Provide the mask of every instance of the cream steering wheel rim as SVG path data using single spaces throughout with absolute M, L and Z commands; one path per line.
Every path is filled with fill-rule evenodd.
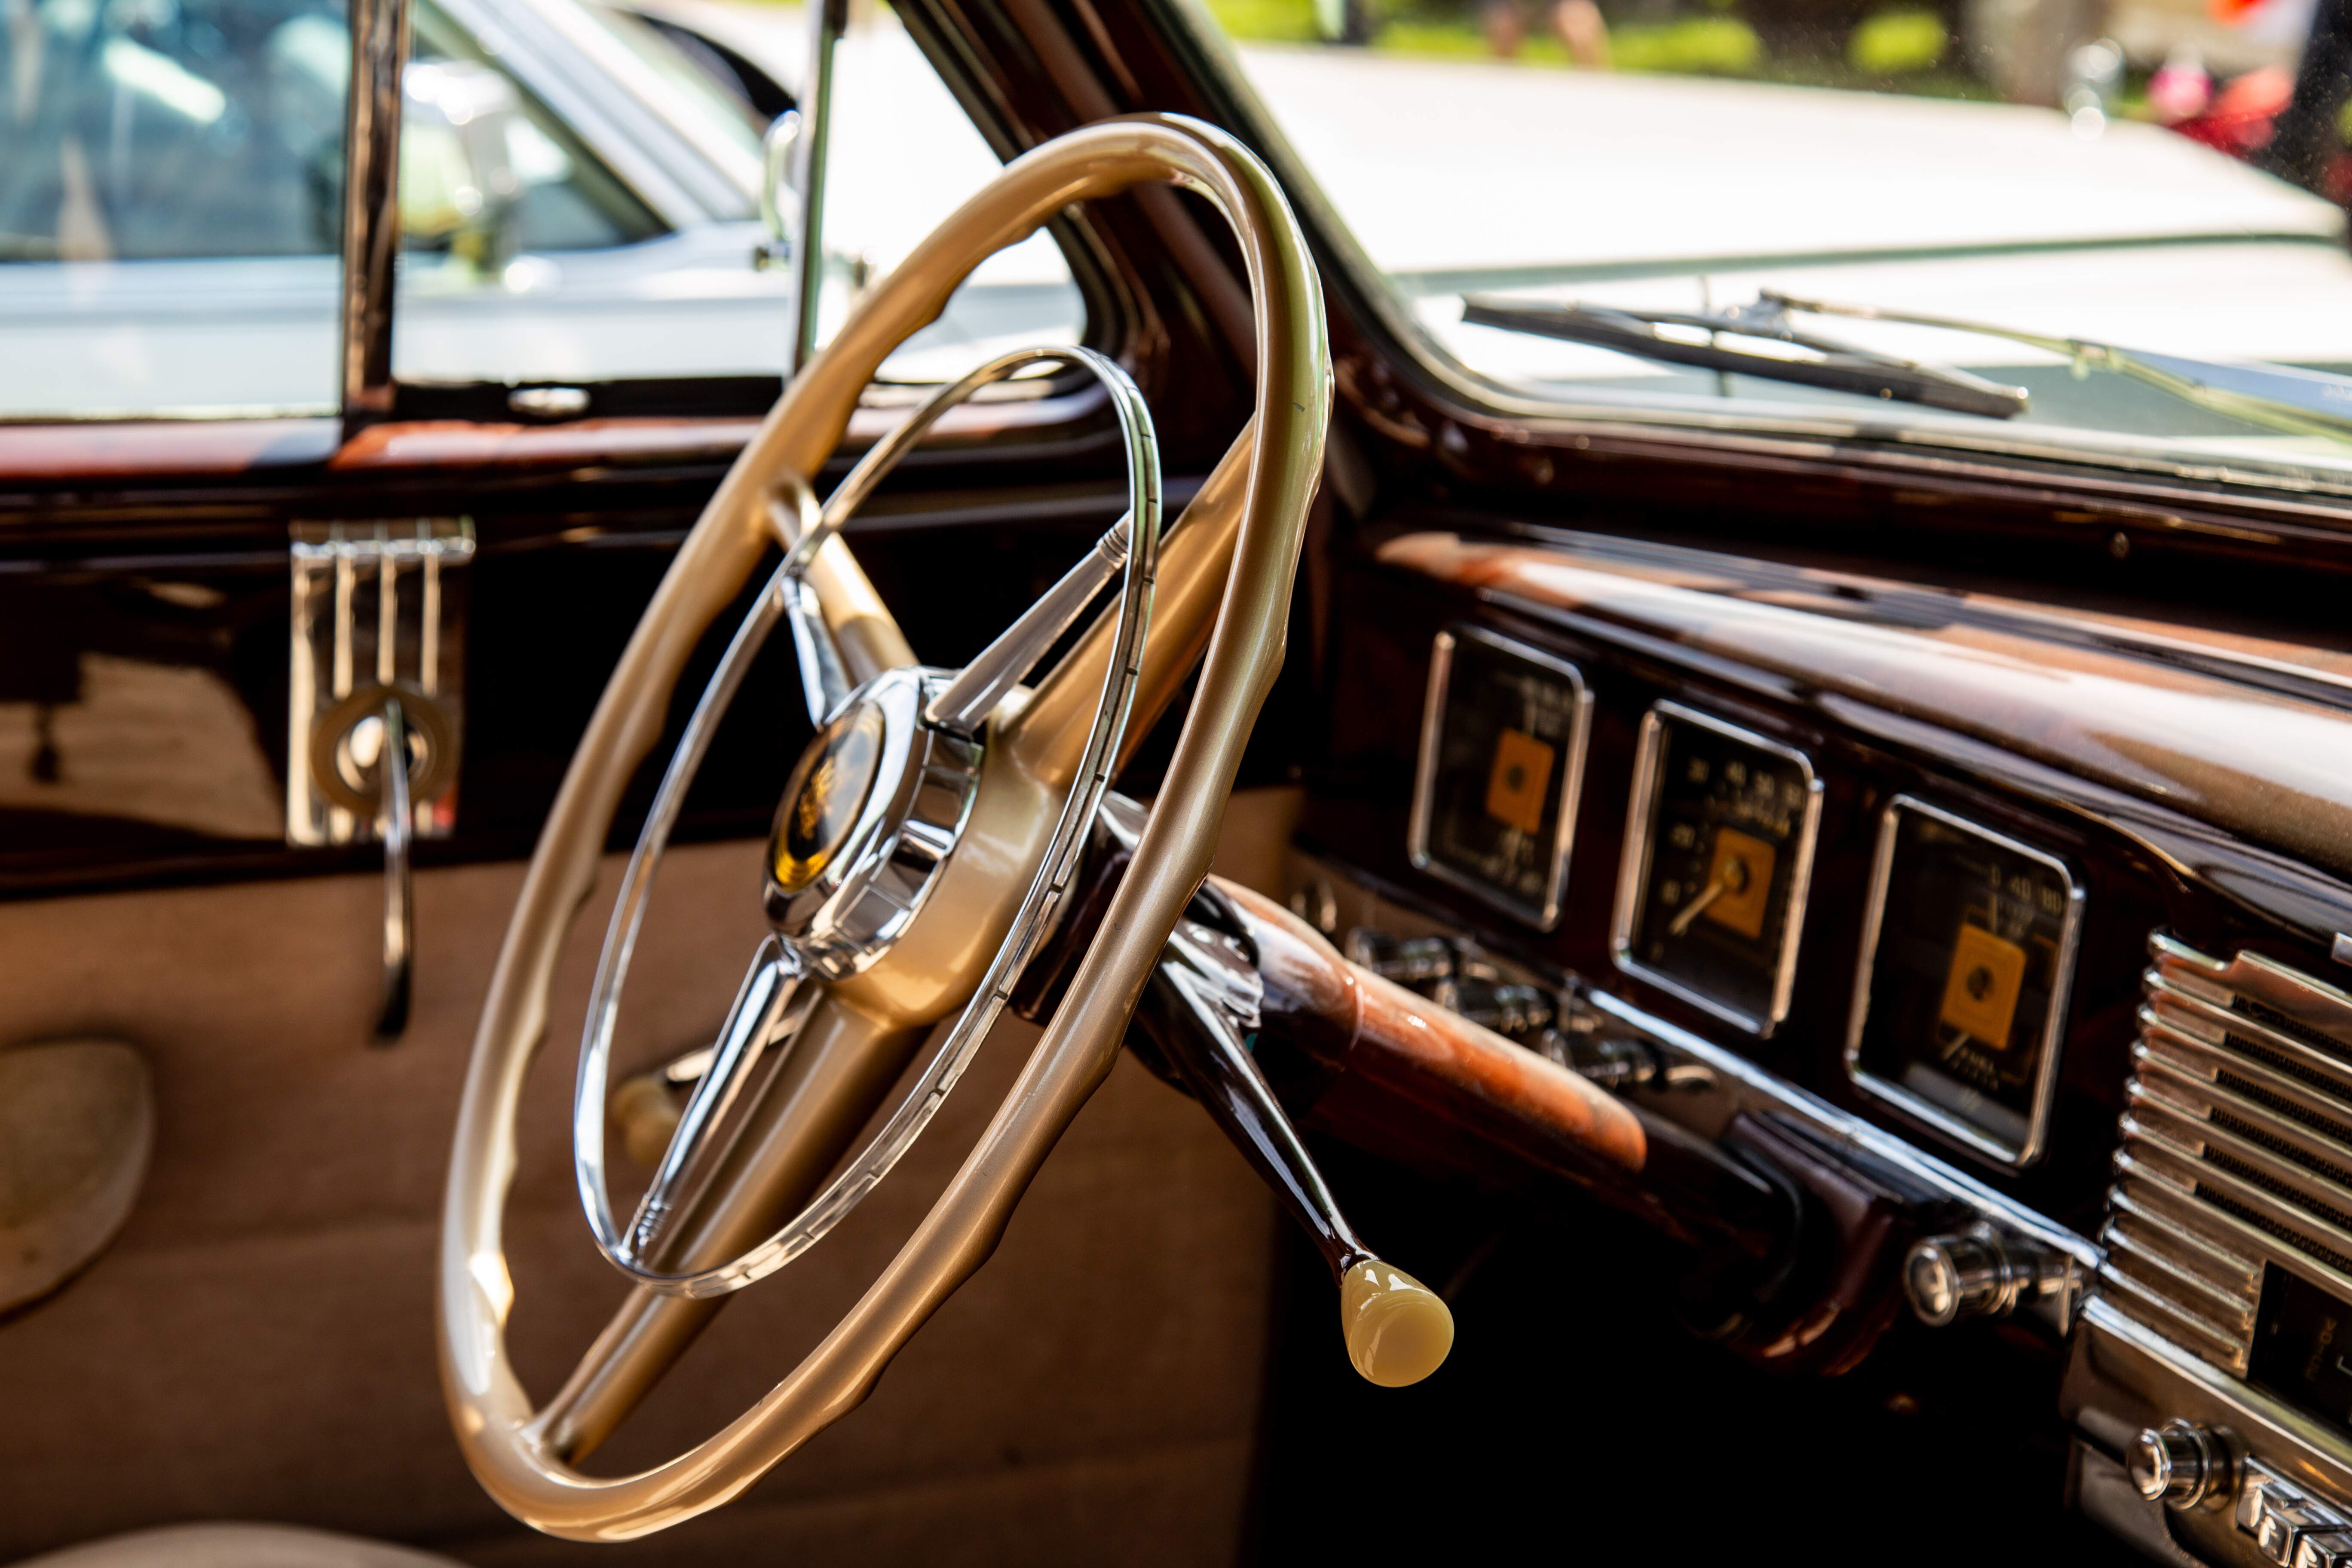
M 1269 171 L 1234 139 L 1199 121 L 1156 116 L 1110 121 L 1070 133 L 1013 162 L 869 294 L 831 344 L 793 380 L 721 483 L 658 588 L 589 723 L 541 835 L 496 967 L 466 1079 L 444 1208 L 438 1283 L 438 1346 L 444 1394 L 466 1459 L 485 1489 L 517 1519 L 559 1537 L 614 1542 L 650 1533 L 726 1502 L 858 1403 L 915 1331 L 987 1258 L 1034 1172 L 1115 1062 L 1132 1008 L 1178 916 L 1208 869 L 1227 795 L 1257 711 L 1280 667 L 1289 595 L 1328 428 L 1330 379 L 1319 281 L 1295 218 Z M 769 543 L 761 489 L 769 474 L 818 472 L 883 358 L 939 312 L 971 268 L 1072 205 L 1150 183 L 1171 183 L 1204 196 L 1225 216 L 1240 243 L 1256 310 L 1256 417 L 1202 493 L 1171 543 L 1192 535 L 1190 586 L 1178 562 L 1164 563 L 1145 678 L 1164 697 L 1181 679 L 1214 613 L 1198 693 L 1130 872 L 1052 1023 L 980 1142 L 903 1248 L 822 1343 L 749 1410 L 691 1450 L 635 1476 L 585 1476 L 553 1451 L 508 1356 L 503 1333 L 514 1297 L 501 1240 L 504 1202 L 516 1168 L 515 1126 L 525 1074 L 547 1029 L 549 992 L 566 933 L 590 894 L 607 831 L 634 770 L 658 738 L 675 683 L 701 636 L 743 585 Z M 912 662 L 911 651 L 838 539 L 821 551 L 808 576 L 844 653 L 875 668 Z M 1083 662 L 1107 641 L 1097 628 L 1021 715 L 1024 731 L 990 754 L 1004 796 L 1068 787 L 1042 736 L 1060 708 L 1093 701 Z M 926 996 L 887 1003 L 920 1010 L 976 978 L 935 942 L 908 944 Z M 1005 879 L 977 858 L 968 879 Z

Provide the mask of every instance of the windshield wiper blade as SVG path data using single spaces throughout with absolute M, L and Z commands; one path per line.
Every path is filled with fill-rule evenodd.
M 2224 363 L 2158 353 L 2085 340 L 2054 337 L 1961 319 L 1888 310 L 1874 306 L 1808 300 L 1768 290 L 1759 293 L 1758 306 L 1781 310 L 1938 328 L 2006 339 L 2068 358 L 2080 369 L 2102 369 L 2154 386 L 2187 402 L 2244 422 L 2287 433 L 2352 441 L 2352 377 L 2259 363 Z
M 1559 304 L 1469 295 L 1464 299 L 1463 321 L 1598 346 L 1649 359 L 1794 383 L 1996 418 L 2011 418 L 2026 412 L 2031 403 L 2024 389 L 2000 384 L 1954 368 L 1900 359 L 1791 329 L 1781 306 L 1760 300 L 1735 310 L 1700 314 L 1618 310 L 1574 303 Z M 1805 349 L 1814 357 L 1794 358 L 1727 347 L 1717 339 L 1725 334 L 1777 342 Z M 1663 335 L 1661 326 L 1706 331 L 1705 342 Z

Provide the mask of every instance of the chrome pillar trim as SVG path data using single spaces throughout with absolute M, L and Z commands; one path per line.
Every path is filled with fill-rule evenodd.
M 397 192 L 403 68 L 409 53 L 410 23 L 408 0 L 352 0 L 349 14 L 352 61 L 346 105 L 339 385 L 345 428 L 385 417 L 393 411 L 392 340 L 395 264 L 401 235 Z
M 1115 768 L 1139 679 L 1158 560 L 1163 489 L 1152 423 L 1140 394 L 1118 364 L 1089 350 L 1025 349 L 999 356 L 932 396 L 856 464 L 812 522 L 806 487 L 792 478 L 781 488 L 797 505 L 771 504 L 770 515 L 786 543 L 785 556 L 730 641 L 679 739 L 625 876 L 599 963 L 581 1048 L 573 1111 L 574 1175 L 593 1236 L 607 1260 L 635 1281 L 664 1294 L 699 1299 L 730 1293 L 785 1266 L 824 1237 L 887 1174 L 929 1124 L 1007 1003 L 1030 957 L 1051 931 Z M 802 605 L 803 574 L 883 478 L 943 413 L 979 388 L 1030 364 L 1055 362 L 1087 368 L 1109 388 L 1129 462 L 1129 543 L 1110 658 L 1078 770 L 1035 874 L 982 982 L 885 1123 L 797 1216 L 740 1257 L 709 1268 L 671 1270 L 648 1264 L 645 1250 L 661 1217 L 643 1211 L 625 1235 L 611 1212 L 604 1148 L 609 1054 L 622 991 L 662 855 L 694 774 L 751 662 L 780 619 Z M 781 884 L 772 845 L 765 889 L 767 910 L 796 974 L 841 981 L 875 964 L 913 921 L 953 854 L 978 794 L 984 744 L 926 721 L 925 713 L 950 679 L 945 671 L 889 668 L 833 703 L 822 721 L 828 730 L 867 713 L 878 732 L 878 758 L 854 821 L 804 886 Z M 656 1180 L 667 1213 L 681 1174 L 703 1157 L 718 1117 L 681 1121 Z M 794 632 L 829 645 L 823 617 L 802 616 Z M 739 1076 L 719 1070 L 728 1050 L 723 1040 L 704 1086 Z
M 824 277 L 823 224 L 832 118 L 832 102 L 837 69 L 837 47 L 847 27 L 849 0 L 818 0 L 808 6 L 811 31 L 808 74 L 799 105 L 800 123 L 791 152 L 800 205 L 798 230 L 792 256 L 793 313 L 786 380 L 798 374 L 814 353 Z
M 797 151 L 803 120 L 800 110 L 792 108 L 772 121 L 762 136 L 762 171 L 759 199 L 759 214 L 766 239 L 754 248 L 754 268 L 764 270 L 781 265 L 788 265 L 798 251 L 797 237 L 801 225 L 796 195 L 793 210 L 787 212 L 785 193 L 794 188 Z
M 384 701 L 381 712 L 382 735 L 377 769 L 382 797 L 380 829 L 384 850 L 384 900 L 383 923 L 383 981 L 375 1036 L 379 1043 L 389 1043 L 405 1032 L 411 1007 L 415 924 L 410 855 L 414 814 L 410 799 L 407 732 L 402 699 L 393 695 Z

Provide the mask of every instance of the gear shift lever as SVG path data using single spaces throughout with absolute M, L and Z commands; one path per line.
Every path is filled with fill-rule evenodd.
M 1444 1301 L 1410 1275 L 1377 1257 L 1354 1232 L 1251 1055 L 1264 985 L 1243 941 L 1189 918 L 1179 922 L 1137 1012 L 1136 1023 L 1318 1246 L 1339 1287 L 1343 1331 L 1350 1361 L 1364 1378 L 1384 1387 L 1418 1383 L 1442 1365 L 1454 1342 L 1453 1320 Z M 1213 889 L 1204 886 L 1191 912 L 1228 914 L 1220 923 L 1240 929 Z

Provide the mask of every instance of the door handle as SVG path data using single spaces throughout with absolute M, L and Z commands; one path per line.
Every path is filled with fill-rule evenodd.
M 410 851 L 414 823 L 407 735 L 403 702 L 397 695 L 388 695 L 381 710 L 382 739 L 376 769 L 381 782 L 380 837 L 384 851 L 382 987 L 374 1037 L 379 1044 L 390 1044 L 404 1033 L 410 1015 L 415 927 Z

